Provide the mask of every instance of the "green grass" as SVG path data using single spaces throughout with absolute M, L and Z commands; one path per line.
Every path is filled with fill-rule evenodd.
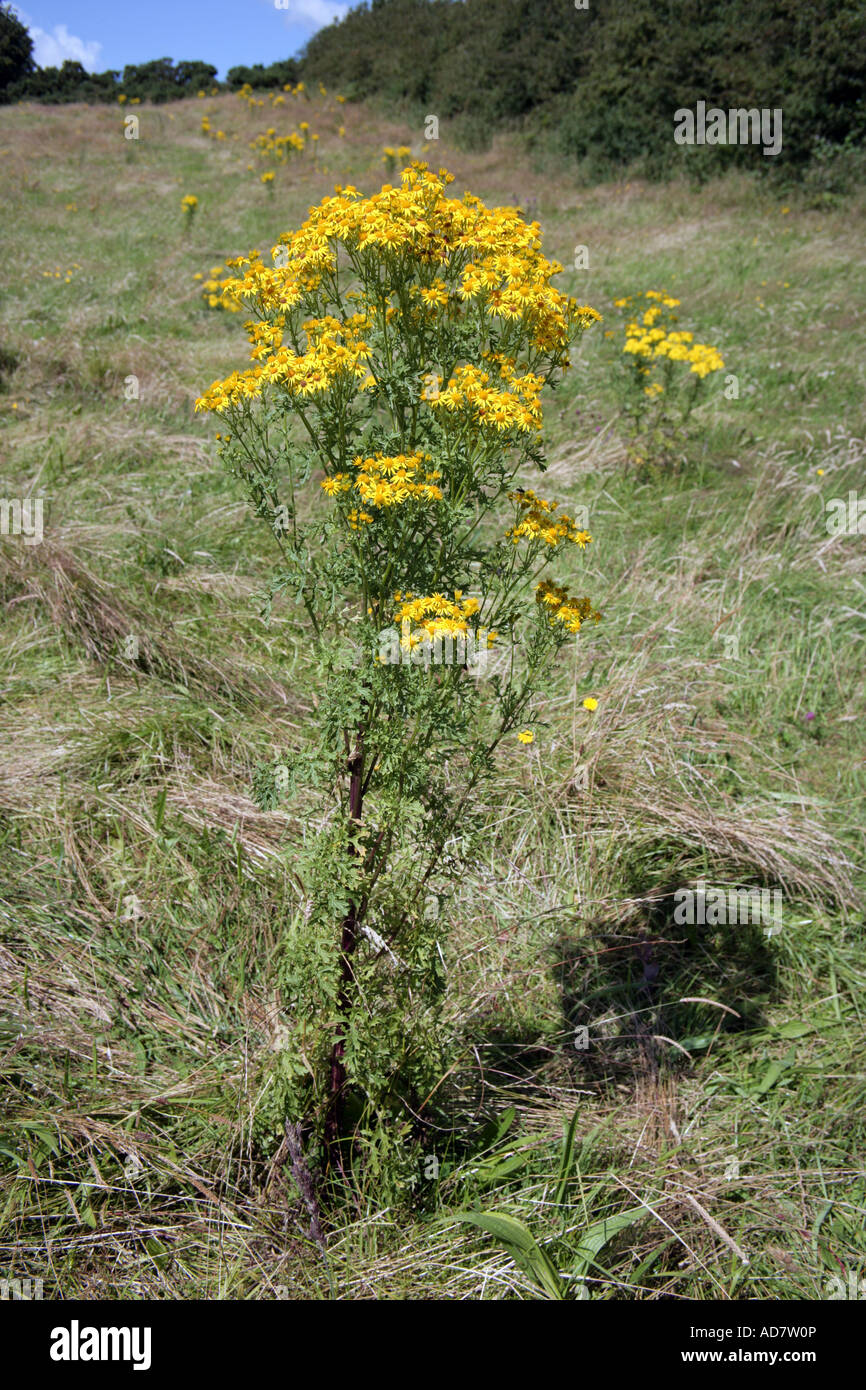
M 276 946 L 302 901 L 292 854 L 310 826 L 301 804 L 264 815 L 248 796 L 252 766 L 300 739 L 314 699 L 302 625 L 286 605 L 264 626 L 258 603 L 274 557 L 215 456 L 211 423 L 191 411 L 196 393 L 243 360 L 241 317 L 208 311 L 193 275 L 253 246 L 266 249 L 336 182 L 380 183 L 380 147 L 414 138 L 356 106 L 305 115 L 322 134 L 320 160 L 279 172 L 272 196 L 248 169 L 247 141 L 276 118 L 227 98 L 140 111 L 142 141 L 124 142 L 119 111 L 19 108 L 0 111 L 4 202 L 19 233 L 6 259 L 0 420 L 4 496 L 45 495 L 44 544 L 0 537 L 2 759 L 0 1270 L 45 1277 L 47 1294 L 101 1298 L 538 1298 L 826 1298 L 826 1280 L 866 1265 L 863 1032 L 864 536 L 826 534 L 824 501 L 863 487 L 866 278 L 856 236 L 863 196 L 818 212 L 738 176 L 697 189 L 622 184 L 591 188 L 531 173 L 506 140 L 476 156 L 442 145 L 428 156 L 489 202 L 536 199 L 548 252 L 570 267 L 577 243 L 589 246 L 590 270 L 564 272 L 562 283 L 607 316 L 615 296 L 662 287 L 682 299 L 682 323 L 719 348 L 741 387 L 734 402 L 711 380 L 680 470 L 642 479 L 627 467 L 611 346 L 597 327 L 547 410 L 548 494 L 591 511 L 586 587 L 606 617 L 564 660 L 536 710 L 534 745 L 510 749 L 484 805 L 483 851 L 449 903 L 448 1020 L 455 1064 L 425 1111 L 424 1151 L 439 1162 L 438 1180 L 417 1169 L 413 1197 L 391 1181 L 411 1151 L 384 1147 L 345 1206 L 327 1212 L 328 1266 L 308 1236 L 306 1214 L 285 1165 L 274 1163 L 280 1121 L 268 1104 L 285 1028 L 271 970 Z M 716 886 L 765 885 L 783 892 L 783 932 L 676 925 L 673 892 L 702 878 Z M 218 144 L 198 134 L 204 108 L 231 138 Z M 518 1219 L 525 1228 L 479 1229 L 479 1211 Z M 183 229 L 179 199 L 191 191 L 201 200 L 192 228 Z M 123 399 L 127 376 L 139 377 L 140 400 Z M 78 264 L 69 284 L 41 273 Z

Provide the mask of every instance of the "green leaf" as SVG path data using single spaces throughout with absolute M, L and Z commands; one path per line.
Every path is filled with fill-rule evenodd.
M 501 1213 L 491 1212 L 457 1212 L 455 1220 L 476 1226 L 487 1232 L 505 1246 L 518 1264 L 531 1275 L 551 1300 L 562 1300 L 564 1296 L 560 1278 L 550 1259 L 540 1247 L 529 1229 L 518 1219 Z
M 562 1202 L 572 1162 L 576 1127 L 579 1116 L 579 1108 L 576 1108 L 564 1137 L 559 1173 L 559 1179 L 553 1204 L 558 1205 Z
M 516 1108 L 512 1106 L 507 1108 L 503 1113 L 498 1123 L 494 1143 L 502 1139 L 512 1125 L 516 1116 Z
M 148 1253 L 160 1269 L 163 1269 L 169 1261 L 170 1257 L 170 1253 L 166 1247 L 155 1237 L 148 1237 L 145 1241 L 145 1247 Z
M 784 1024 L 775 1029 L 775 1033 L 779 1036 L 786 1039 L 797 1039 L 815 1031 L 814 1026 L 806 1021 L 798 1021 L 794 1020 Z
M 584 1232 L 578 1243 L 578 1256 L 573 1265 L 571 1272 L 579 1277 L 587 1273 L 589 1268 L 605 1244 L 619 1232 L 631 1226 L 651 1214 L 644 1205 L 619 1213 L 595 1223 Z
M 630 1275 L 627 1282 L 633 1286 L 638 1286 L 644 1276 L 667 1248 L 678 1241 L 676 1236 L 672 1236 L 660 1242 Z
M 97 1225 L 97 1218 L 89 1201 L 84 1204 L 79 1206 L 79 1212 L 82 1222 L 87 1225 L 90 1229 L 96 1229 Z
M 789 1054 L 784 1059 L 771 1061 L 755 1091 L 756 1095 L 760 1096 L 765 1094 L 776 1084 L 783 1072 L 793 1065 L 794 1058 Z
M 711 1034 L 697 1035 L 690 1036 L 679 1040 L 679 1046 L 688 1051 L 697 1051 L 702 1050 L 710 1046 L 717 1036 L 716 1032 Z
M 47 1147 L 48 1151 L 57 1156 L 61 1155 L 56 1135 L 39 1123 L 31 1121 L 24 1121 L 21 1127 L 28 1129 L 38 1136 L 44 1143 Z
M 502 1160 L 495 1156 L 478 1164 L 473 1170 L 473 1176 L 481 1185 L 486 1185 L 511 1175 L 525 1167 L 531 1156 L 533 1150 L 525 1150 L 507 1159 Z

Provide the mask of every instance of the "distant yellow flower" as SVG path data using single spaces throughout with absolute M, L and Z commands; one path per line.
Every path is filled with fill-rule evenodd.
M 584 708 L 590 711 L 596 710 L 598 706 L 598 700 L 592 697 L 586 697 L 582 703 Z
M 532 744 L 535 736 L 533 731 L 529 730 L 520 731 L 517 736 L 519 741 L 523 744 L 528 745 Z

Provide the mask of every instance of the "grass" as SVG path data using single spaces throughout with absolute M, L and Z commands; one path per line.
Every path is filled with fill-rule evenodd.
M 448 1017 L 455 1061 L 431 1109 L 413 1199 L 388 1184 L 404 1159 L 384 1149 L 345 1207 L 327 1214 L 327 1262 L 314 1243 L 268 1105 L 285 1029 L 270 965 L 300 899 L 292 848 L 315 831 L 298 805 L 264 815 L 249 798 L 252 766 L 299 739 L 314 698 L 301 624 L 288 605 L 263 624 L 258 601 L 272 562 L 267 541 L 215 459 L 211 425 L 191 411 L 194 396 L 243 360 L 240 317 L 208 310 L 194 275 L 256 245 L 264 251 L 338 180 L 370 189 L 382 180 L 381 146 L 421 140 L 359 107 L 312 104 L 285 117 L 226 98 L 140 109 L 141 141 L 125 141 L 119 110 L 13 107 L 0 111 L 3 198 L 17 228 L 2 301 L 0 440 L 5 496 L 45 496 L 44 543 L 0 537 L 3 862 L 0 876 L 1 1270 L 45 1278 L 47 1296 L 102 1298 L 826 1298 L 828 1279 L 866 1265 L 863 1060 L 864 537 L 826 533 L 825 501 L 863 487 L 866 278 L 857 240 L 862 194 L 818 210 L 739 176 L 697 188 L 629 183 L 591 188 L 531 171 L 507 139 L 473 155 L 440 143 L 428 156 L 489 202 L 533 202 L 549 252 L 571 267 L 577 243 L 589 247 L 589 270 L 565 271 L 561 282 L 613 322 L 612 299 L 654 286 L 680 296 L 684 324 L 720 349 L 741 393 L 731 401 L 713 384 L 694 419 L 688 456 L 680 470 L 642 478 L 627 466 L 613 348 L 597 328 L 547 409 L 548 495 L 590 508 L 589 590 L 606 619 L 563 663 L 537 708 L 535 744 L 510 750 L 485 806 L 484 850 L 449 904 Z M 721 888 L 760 884 L 783 893 L 783 931 L 678 925 L 673 893 L 702 879 Z M 319 156 L 280 170 L 269 193 L 246 143 L 262 129 L 304 118 L 321 134 Z M 192 225 L 184 228 L 179 199 L 190 191 L 201 200 Z M 198 130 L 203 109 L 229 138 L 209 141 Z

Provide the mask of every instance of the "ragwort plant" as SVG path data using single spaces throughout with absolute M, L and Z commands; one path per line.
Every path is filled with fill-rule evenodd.
M 233 263 L 239 274 L 225 289 L 255 313 L 247 326 L 253 366 L 211 386 L 196 405 L 222 416 L 221 454 L 279 543 L 281 559 L 268 595 L 289 594 L 302 607 L 317 668 L 315 716 L 300 750 L 256 771 L 256 793 L 265 808 L 298 793 L 315 828 L 294 866 L 304 903 L 283 935 L 277 970 L 290 1038 L 259 1110 L 260 1133 L 275 1139 L 283 1122 L 304 1124 L 330 1164 L 342 1166 L 352 1149 L 348 1136 L 402 1149 L 445 1065 L 437 1021 L 444 984 L 444 905 L 482 828 L 473 815 L 474 792 L 495 771 L 497 746 L 525 722 L 533 696 L 562 646 L 596 613 L 591 602 L 541 575 L 557 551 L 581 552 L 592 538 L 556 505 L 515 484 L 516 474 L 529 463 L 543 468 L 541 392 L 569 366 L 569 346 L 599 315 L 553 288 L 551 277 L 562 268 L 542 256 L 538 223 L 526 225 L 515 208 L 488 209 L 476 196 L 448 197 L 451 175 L 417 162 L 372 197 L 340 186 L 274 248 L 271 268 L 254 253 Z
M 724 368 L 724 361 L 716 347 L 696 342 L 692 332 L 677 328 L 680 300 L 661 291 L 646 290 L 643 295 L 626 296 L 613 302 L 626 318 L 617 378 L 620 384 L 623 411 L 629 427 L 629 461 L 642 473 L 672 467 L 683 461 L 689 437 L 689 419 L 701 397 L 706 377 Z M 616 338 L 612 331 L 605 336 Z

